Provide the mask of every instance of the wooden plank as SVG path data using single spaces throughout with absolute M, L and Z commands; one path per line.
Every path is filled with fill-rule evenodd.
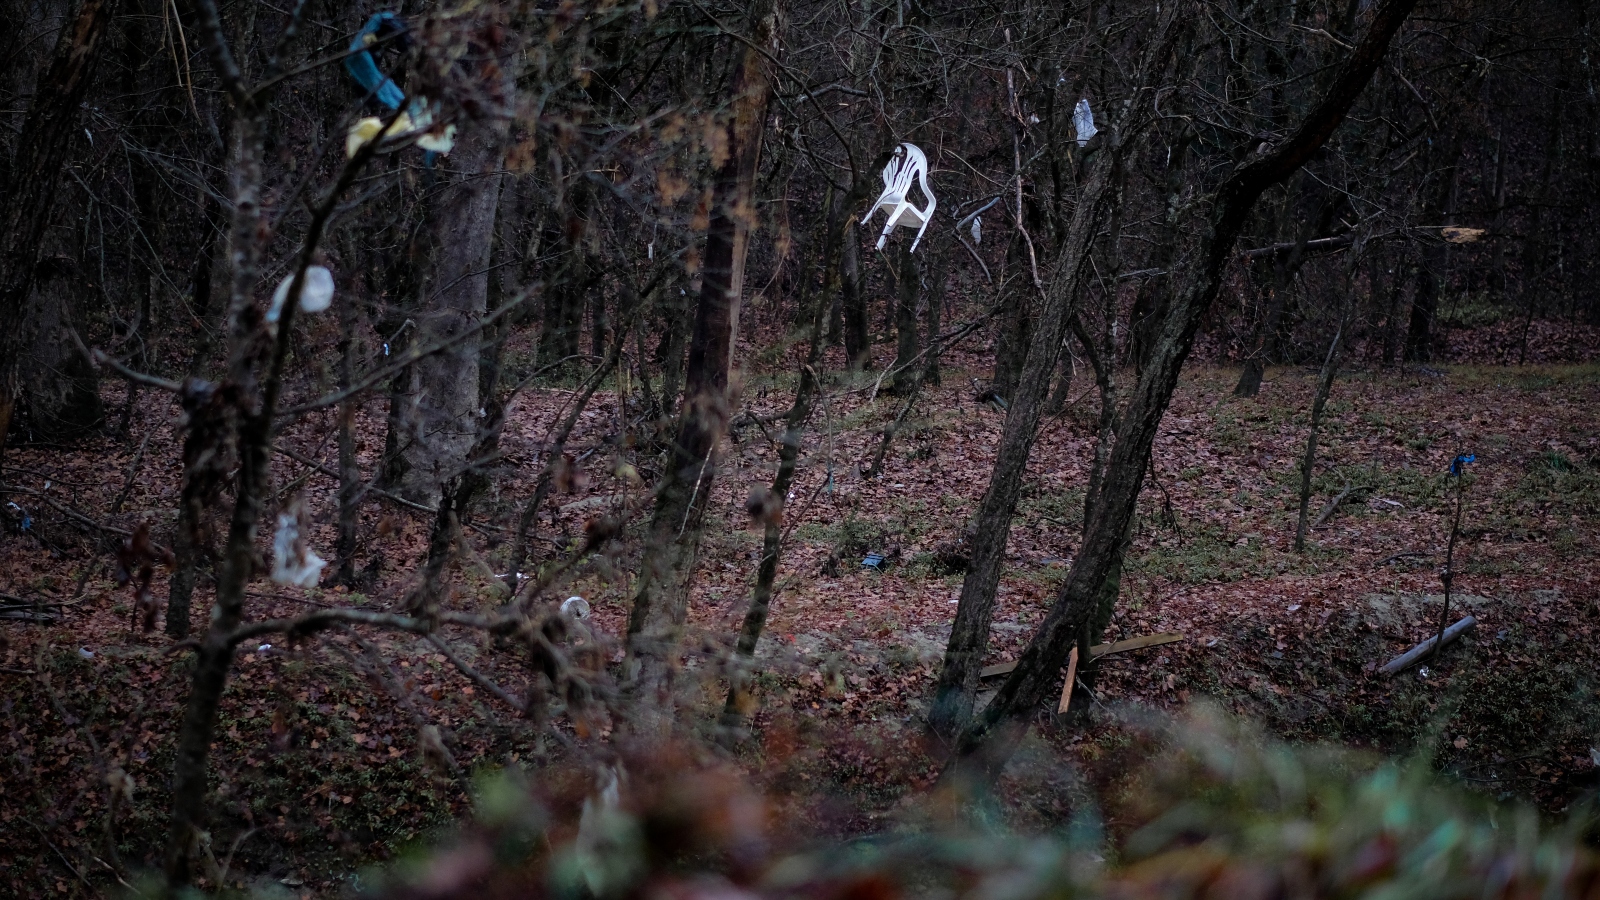
M 1016 669 L 1017 661 L 1010 661 L 993 665 L 983 668 L 980 672 L 980 679 L 987 679 L 999 675 L 1006 674 Z
M 1181 641 L 1185 636 L 1181 633 L 1162 633 L 1133 638 L 1109 644 L 1102 643 L 1092 646 L 1089 651 L 1091 660 L 1104 656 Z M 985 679 L 1009 673 L 1016 668 L 1017 662 L 1012 661 L 1000 663 L 983 668 L 980 673 L 980 679 Z
M 1075 685 L 1075 678 L 1078 665 L 1078 647 L 1073 647 L 1069 655 L 1066 678 L 1057 711 L 1057 715 L 1064 715 L 1068 710 L 1073 689 Z
M 1129 639 L 1109 644 L 1099 644 L 1090 648 L 1090 658 L 1094 659 L 1103 656 L 1172 643 L 1183 640 L 1185 636 L 1181 633 L 1158 633 Z

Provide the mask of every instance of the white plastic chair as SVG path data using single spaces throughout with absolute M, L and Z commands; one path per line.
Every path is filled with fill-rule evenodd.
M 889 234 L 894 227 L 917 228 L 918 232 L 911 247 L 913 253 L 932 218 L 937 204 L 927 180 L 928 164 L 925 154 L 913 144 L 903 143 L 898 146 L 882 174 L 885 188 L 863 221 L 864 225 L 880 208 L 888 211 L 888 218 L 876 246 L 880 251 L 884 246 Z M 927 201 L 926 209 L 918 209 L 907 199 L 915 179 Z

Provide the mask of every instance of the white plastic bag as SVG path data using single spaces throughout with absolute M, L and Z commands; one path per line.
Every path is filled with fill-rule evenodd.
M 330 271 L 325 266 L 313 265 L 307 268 L 299 302 L 299 311 L 307 313 L 320 313 L 330 308 L 335 288 L 334 281 Z M 275 289 L 271 306 L 266 317 L 267 322 L 276 323 L 287 300 L 294 276 L 292 271 Z
M 317 586 L 322 571 L 327 562 L 311 549 L 305 536 L 307 524 L 303 505 L 297 498 L 279 514 L 274 541 L 274 562 L 271 577 L 274 582 L 284 585 L 308 588 Z
M 1081 98 L 1076 105 L 1073 117 L 1073 121 L 1076 132 L 1076 140 L 1080 148 L 1085 147 L 1091 138 L 1098 133 L 1089 101 L 1085 98 Z

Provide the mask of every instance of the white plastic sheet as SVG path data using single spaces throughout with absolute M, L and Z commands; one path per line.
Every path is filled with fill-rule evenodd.
M 306 519 L 303 506 L 297 500 L 278 515 L 274 543 L 274 561 L 271 579 L 278 584 L 307 588 L 317 586 L 322 571 L 327 562 L 310 548 L 306 535 Z
M 1098 133 L 1090 104 L 1087 98 L 1081 98 L 1075 107 L 1073 121 L 1076 133 L 1076 140 L 1080 148 L 1084 147 L 1094 135 Z
M 325 266 L 314 265 L 307 268 L 299 300 L 299 311 L 306 313 L 319 313 L 329 309 L 335 291 L 334 278 Z M 274 324 L 279 320 L 294 278 L 292 272 L 280 282 L 274 293 L 271 306 L 265 319 Z

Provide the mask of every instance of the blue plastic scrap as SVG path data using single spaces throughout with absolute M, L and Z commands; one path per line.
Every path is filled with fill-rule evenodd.
M 1451 463 L 1449 472 L 1453 476 L 1460 476 L 1465 465 L 1475 462 L 1476 458 L 1474 453 L 1470 455 L 1457 455 Z
M 345 57 L 344 65 L 348 73 L 371 95 L 375 96 L 378 102 L 392 110 L 398 110 L 405 101 L 405 94 L 396 84 L 379 70 L 371 53 L 367 48 L 377 41 L 379 32 L 385 28 L 403 31 L 405 26 L 396 14 L 389 12 L 380 12 L 370 17 L 362 28 L 353 38 L 349 46 L 352 55 Z
M 882 554 L 876 553 L 871 553 L 866 556 L 862 562 L 863 567 L 881 571 L 885 562 L 885 558 Z

